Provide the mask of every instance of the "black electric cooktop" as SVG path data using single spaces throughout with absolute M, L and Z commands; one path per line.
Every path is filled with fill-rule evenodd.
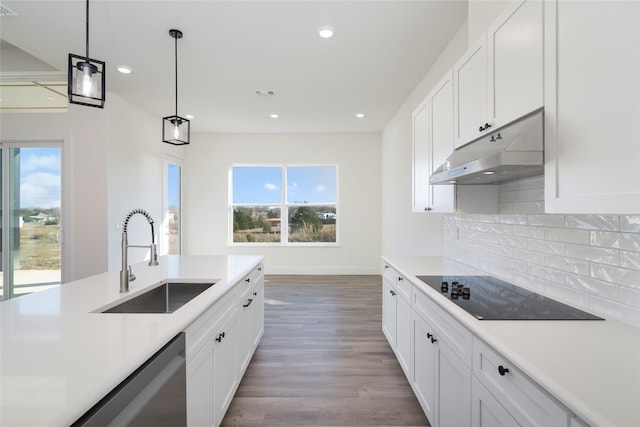
M 480 320 L 604 320 L 604 319 L 520 287 L 490 276 L 416 276 L 422 281 L 439 292 L 449 300 Z

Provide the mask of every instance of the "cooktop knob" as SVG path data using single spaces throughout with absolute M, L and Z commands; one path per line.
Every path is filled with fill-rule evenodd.
M 448 292 L 448 282 L 444 281 L 442 281 L 441 286 L 441 291 L 444 292 Z

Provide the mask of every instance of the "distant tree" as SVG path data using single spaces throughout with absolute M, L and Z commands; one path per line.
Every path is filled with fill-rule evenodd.
M 233 215 L 233 229 L 234 231 L 250 229 L 255 228 L 255 221 L 250 214 L 242 210 L 236 209 Z
M 267 222 L 262 216 L 258 218 L 257 223 L 257 227 L 261 227 L 263 230 L 263 232 L 267 233 L 271 232 L 271 224 L 268 222 Z
M 291 219 L 291 224 L 292 229 L 296 230 L 304 228 L 312 229 L 315 233 L 322 229 L 322 221 L 318 217 L 313 209 L 309 207 L 303 206 L 302 207 L 298 207 Z

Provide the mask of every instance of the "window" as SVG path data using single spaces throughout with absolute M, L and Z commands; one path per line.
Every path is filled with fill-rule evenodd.
M 317 245 L 337 243 L 337 165 L 314 165 L 312 166 L 233 166 L 231 172 L 230 218 L 231 244 L 310 244 Z
M 163 229 L 161 249 L 161 254 L 178 255 L 182 253 L 182 188 L 183 184 L 182 173 L 182 160 L 171 156 L 167 156 L 165 161 L 163 207 L 163 221 L 162 225 Z

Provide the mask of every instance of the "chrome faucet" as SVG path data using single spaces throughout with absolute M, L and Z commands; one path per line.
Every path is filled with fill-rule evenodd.
M 141 248 L 150 248 L 150 257 L 149 266 L 158 266 L 156 245 L 154 242 L 154 221 L 147 211 L 140 209 L 133 209 L 125 218 L 123 224 L 122 241 L 121 245 L 122 253 L 122 268 L 120 272 L 120 293 L 129 292 L 129 282 L 135 280 L 135 275 L 132 273 L 131 268 L 128 264 L 128 248 L 132 247 Z M 136 214 L 141 214 L 145 216 L 151 227 L 151 243 L 149 246 L 139 245 L 128 245 L 127 234 L 128 221 Z

